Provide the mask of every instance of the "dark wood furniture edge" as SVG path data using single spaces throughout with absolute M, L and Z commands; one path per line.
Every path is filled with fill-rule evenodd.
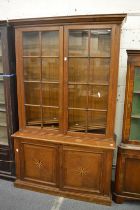
M 122 143 L 117 147 L 120 148 L 123 150 L 123 149 L 126 150 L 140 150 L 140 145 L 132 144 L 126 143 Z
M 122 204 L 122 203 L 126 201 L 124 200 L 135 200 L 139 201 L 140 199 L 140 198 L 134 197 L 123 195 L 113 192 L 113 200 L 118 204 Z
M 31 25 L 44 24 L 62 24 L 67 23 L 71 24 L 76 22 L 77 23 L 83 22 L 85 23 L 89 22 L 88 23 L 92 22 L 93 23 L 107 23 L 105 22 L 119 23 L 119 24 L 123 21 L 127 14 L 125 13 L 121 14 L 109 14 L 89 15 L 85 15 L 67 16 L 60 16 L 50 17 L 36 18 L 18 19 L 8 20 L 8 22 L 10 25 L 17 26 Z
M 89 194 L 80 193 L 76 192 L 63 191 L 56 188 L 45 186 L 40 185 L 36 184 L 33 184 L 29 182 L 23 181 L 17 179 L 14 183 L 14 185 L 15 187 L 24 189 L 36 191 L 42 193 L 48 193 L 53 195 L 62 196 L 67 198 L 68 197 L 72 199 L 75 199 L 80 200 L 78 199 L 89 202 L 94 202 L 98 204 L 104 204 L 110 206 L 112 202 L 111 195 L 106 197 L 101 195 Z
M 140 50 L 138 49 L 129 49 L 125 51 L 128 53 L 126 54 L 133 56 L 138 55 L 136 54 L 140 54 Z
M 15 182 L 16 178 L 17 177 L 13 176 L 9 173 L 6 174 L 5 171 L 3 174 L 2 171 L 0 171 L 0 179 L 1 179 L 9 181 Z
M 7 25 L 7 21 L 5 20 L 0 20 L 0 25 L 1 27 Z

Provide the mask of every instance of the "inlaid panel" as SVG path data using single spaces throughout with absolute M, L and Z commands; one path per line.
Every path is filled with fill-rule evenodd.
M 102 153 L 98 153 L 82 151 L 74 149 L 72 149 L 64 147 L 63 156 L 63 186 L 66 190 L 67 188 L 80 191 L 89 191 L 96 192 L 100 193 L 101 189 L 102 179 L 102 169 L 103 165 Z
M 44 184 L 56 185 L 57 183 L 57 179 L 56 175 L 57 169 L 57 150 L 56 152 L 57 147 L 53 146 L 45 146 L 37 144 L 38 145 L 25 143 L 23 146 L 24 152 L 24 171 L 23 173 L 24 179 L 29 180 L 30 180 L 33 182 L 38 182 Z

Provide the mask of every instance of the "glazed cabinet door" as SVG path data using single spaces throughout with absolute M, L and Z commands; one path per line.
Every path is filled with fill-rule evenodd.
M 8 24 L 6 23 L 2 26 L 0 26 L 0 177 L 4 178 L 13 179 L 15 178 L 15 171 L 14 156 L 13 143 L 11 139 L 11 134 L 17 130 L 18 128 L 17 104 L 16 91 L 16 86 L 15 65 L 14 40 L 14 33 L 11 27 L 6 25 Z
M 17 177 L 19 174 L 20 178 L 20 179 L 25 181 L 43 185 L 48 185 L 56 187 L 58 184 L 58 160 L 59 158 L 58 153 L 58 149 L 56 145 L 51 144 L 46 145 L 39 142 L 35 142 L 32 140 L 30 144 L 30 140 L 18 142 L 19 140 L 16 139 L 15 142 L 16 159 L 17 165 Z
M 72 191 L 93 193 L 102 194 L 109 194 L 110 190 L 110 188 L 106 189 L 106 184 L 110 187 L 108 183 L 108 179 L 109 180 L 111 175 L 111 171 L 108 170 L 108 166 L 110 167 L 111 163 L 111 159 L 108 158 L 112 158 L 112 154 L 110 152 L 106 152 L 102 150 L 81 148 L 63 146 L 62 163 L 63 163 L 62 176 L 62 189 L 64 190 L 68 190 Z M 107 163 L 105 162 L 108 161 Z
M 124 116 L 123 135 L 123 142 L 129 142 L 133 144 L 133 143 L 137 142 L 137 144 L 140 144 L 140 52 L 138 51 L 128 51 L 128 68 L 127 72 L 126 91 Z
M 2 33 L 0 30 L 0 144 L 3 145 L 7 145 L 8 147 L 8 140 L 7 129 L 7 125 L 6 108 L 6 102 L 5 93 L 6 87 L 4 87 L 5 85 L 5 81 L 6 83 L 4 76 L 3 77 L 4 73 L 4 66 L 3 61 L 4 61 L 2 41 Z
M 64 110 L 65 108 L 64 116 L 65 126 L 64 130 L 72 132 L 89 133 L 95 134 L 100 136 L 107 135 L 109 136 L 112 131 L 110 129 L 113 124 L 113 116 L 111 112 L 115 108 L 111 105 L 114 103 L 114 97 L 110 97 L 114 89 L 114 96 L 115 96 L 115 82 L 113 85 L 112 80 L 116 82 L 112 73 L 112 69 L 114 70 L 112 65 L 114 57 L 114 50 L 112 46 L 114 41 L 113 37 L 115 36 L 114 29 L 113 27 L 108 25 L 104 26 L 100 25 L 92 26 L 94 25 L 75 25 L 73 26 L 64 26 L 64 86 Z
M 62 61 L 63 63 L 62 51 L 63 47 L 62 45 L 63 35 L 61 27 L 39 27 L 29 29 L 25 28 L 22 32 L 20 31 L 15 35 L 19 41 L 20 51 L 17 49 L 19 52 L 18 56 L 17 69 L 20 69 L 17 72 L 17 77 L 21 79 L 18 82 L 18 90 L 21 91 L 21 96 L 18 101 L 19 105 L 19 115 L 20 127 L 30 126 L 53 129 L 59 129 L 62 125 L 61 118 L 62 106 L 60 107 L 62 103 L 62 82 L 63 74 L 62 76 L 63 66 Z

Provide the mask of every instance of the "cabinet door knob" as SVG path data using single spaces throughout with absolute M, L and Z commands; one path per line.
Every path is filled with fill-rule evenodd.
M 19 152 L 19 149 L 16 149 L 16 152 Z
M 67 61 L 67 57 L 64 57 L 64 61 Z

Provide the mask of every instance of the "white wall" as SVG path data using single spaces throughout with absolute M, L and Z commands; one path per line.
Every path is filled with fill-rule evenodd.
M 117 104 L 117 108 L 115 124 L 115 132 L 117 136 L 117 146 L 121 140 L 122 133 L 123 111 L 124 106 L 125 84 L 127 64 L 127 60 L 126 49 L 140 49 L 140 0 L 115 0 L 117 1 L 111 0 L 84 0 L 86 1 L 78 0 L 0 0 L 0 19 L 14 19 L 19 18 L 40 17 L 59 16 L 76 15 L 97 14 L 128 13 L 127 19 L 125 21 L 122 27 L 121 37 L 120 56 L 119 70 L 118 89 Z M 114 164 L 116 159 L 114 158 Z M 115 156 L 116 158 L 116 151 Z
M 0 19 L 22 18 L 25 17 L 25 18 L 32 17 L 55 16 L 62 15 L 60 16 L 67 15 L 86 14 L 90 14 L 115 13 L 124 13 L 122 12 L 129 13 L 136 13 L 140 12 L 140 1 L 138 0 L 0 0 Z

